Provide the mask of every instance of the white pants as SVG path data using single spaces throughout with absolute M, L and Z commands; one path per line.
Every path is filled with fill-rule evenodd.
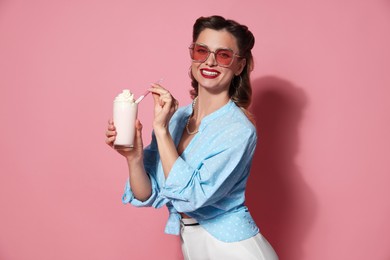
M 182 219 L 181 232 L 182 251 L 185 260 L 237 260 L 241 259 L 246 260 L 278 260 L 278 257 L 272 247 L 264 237 L 260 233 L 255 236 L 245 240 L 237 242 L 232 242 L 228 243 L 220 241 L 211 235 L 200 225 L 196 225 L 196 220 L 192 219 L 186 219 Z

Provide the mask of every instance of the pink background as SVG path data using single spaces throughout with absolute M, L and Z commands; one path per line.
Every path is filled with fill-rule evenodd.
M 166 209 L 139 209 L 121 204 L 121 195 L 127 175 L 126 161 L 104 144 L 106 124 L 111 115 L 113 97 L 124 88 L 130 88 L 138 97 L 150 83 L 164 77 L 164 86 L 170 89 L 183 105 L 189 103 L 188 52 L 193 22 L 197 17 L 218 14 L 237 20 L 250 27 L 257 40 L 254 50 L 255 70 L 252 75 L 254 92 L 252 111 L 256 115 L 260 139 L 247 194 L 249 207 L 262 232 L 273 245 L 282 259 L 294 260 L 363 259 L 390 260 L 390 205 L 389 201 L 390 107 L 390 2 L 384 0 L 258 1 L 159 1 L 89 0 L 67 1 L 38 0 L 32 1 L 0 0 L 0 116 L 1 121 L 0 160 L 0 259 L 8 260 L 81 259 L 109 260 L 132 259 L 182 259 L 178 237 L 163 234 L 167 213 Z M 147 97 L 140 106 L 139 117 L 143 123 L 145 143 L 149 143 L 152 117 L 151 97 Z

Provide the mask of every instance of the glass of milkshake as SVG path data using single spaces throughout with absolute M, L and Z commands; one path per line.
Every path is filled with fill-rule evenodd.
M 139 104 L 135 103 L 134 96 L 128 89 L 124 89 L 122 93 L 115 97 L 113 104 L 113 119 L 117 134 L 114 143 L 114 149 L 126 149 L 134 147 L 135 127 L 135 123 L 137 116 L 137 110 Z

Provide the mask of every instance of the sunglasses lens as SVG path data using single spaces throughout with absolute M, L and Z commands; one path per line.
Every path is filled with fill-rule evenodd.
M 207 47 L 202 46 L 195 44 L 192 49 L 191 58 L 195 61 L 200 62 L 204 62 L 207 58 L 209 54 L 209 51 Z
M 233 51 L 225 49 L 222 49 L 217 51 L 215 57 L 216 55 L 216 60 L 219 65 L 226 66 L 230 66 L 234 57 L 234 55 Z
M 198 44 L 194 44 L 190 47 L 190 51 L 191 59 L 196 62 L 205 62 L 209 56 L 210 54 L 210 50 L 206 47 L 208 46 L 203 46 Z M 229 67 L 232 63 L 234 58 L 234 54 L 232 50 L 228 49 L 217 49 L 215 53 L 215 58 L 218 65 L 225 67 Z

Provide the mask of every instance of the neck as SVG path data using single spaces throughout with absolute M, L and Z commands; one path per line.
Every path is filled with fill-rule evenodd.
M 204 89 L 199 88 L 198 98 L 196 104 L 197 102 L 195 109 L 197 110 L 196 117 L 196 121 L 199 122 L 206 116 L 212 113 L 227 104 L 230 98 L 229 97 L 227 92 L 223 92 L 216 94 L 209 93 L 205 91 L 201 91 Z

